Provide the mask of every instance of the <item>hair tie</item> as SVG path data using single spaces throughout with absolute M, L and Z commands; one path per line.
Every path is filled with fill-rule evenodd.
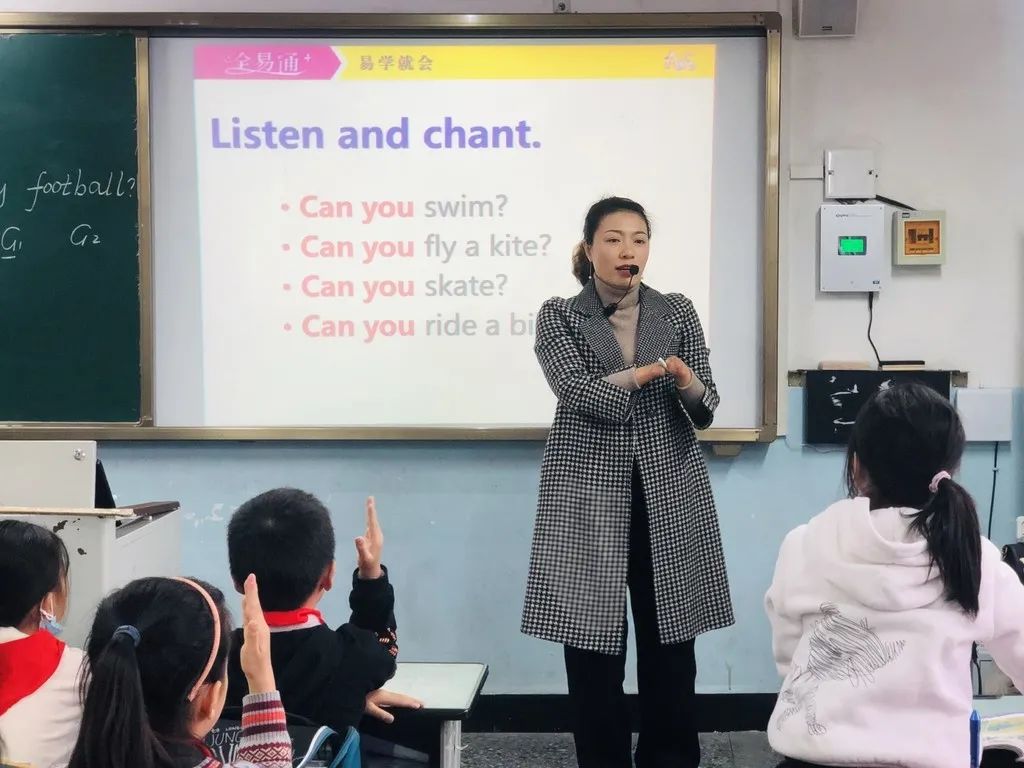
M 938 490 L 940 482 L 943 480 L 952 480 L 951 476 L 949 472 L 942 470 L 933 477 L 929 485 L 929 489 L 932 494 L 936 494 Z
M 112 640 L 120 635 L 128 635 L 132 639 L 135 649 L 139 646 L 141 639 L 141 635 L 139 631 L 136 627 L 129 625 L 121 625 L 115 629 L 112 635 Z

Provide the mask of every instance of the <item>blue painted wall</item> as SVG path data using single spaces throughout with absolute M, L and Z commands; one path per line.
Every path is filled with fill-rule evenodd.
M 354 537 L 362 532 L 364 497 L 375 494 L 385 534 L 385 559 L 395 585 L 402 657 L 408 660 L 481 660 L 491 664 L 488 693 L 552 693 L 565 691 L 560 647 L 519 635 L 519 613 L 525 581 L 542 444 L 513 442 L 357 443 L 108 443 L 99 449 L 120 502 L 177 498 L 182 504 L 183 572 L 202 577 L 230 592 L 225 539 L 226 524 L 234 507 L 262 490 L 281 485 L 298 486 L 320 496 L 331 509 L 339 543 L 337 555 L 342 570 L 355 565 Z M 706 692 L 773 692 L 777 683 L 761 601 L 772 574 L 778 546 L 785 533 L 842 495 L 843 452 L 802 446 L 796 437 L 747 448 L 735 459 L 708 459 L 720 515 L 738 625 L 698 640 L 699 690 Z M 1002 446 L 992 539 L 999 543 L 1011 540 L 1020 499 L 1020 451 Z M 991 493 L 993 445 L 971 445 L 960 478 L 976 498 L 985 527 Z M 343 583 L 328 595 L 323 607 L 332 624 L 346 617 L 347 591 Z M 790 435 L 800 436 L 800 390 L 790 390 Z M 1015 445 L 1021 445 L 1021 397 L 1015 402 Z

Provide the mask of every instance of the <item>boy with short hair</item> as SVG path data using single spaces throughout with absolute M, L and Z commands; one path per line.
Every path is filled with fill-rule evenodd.
M 261 494 L 244 503 L 233 515 L 228 527 L 228 549 L 231 575 L 238 591 L 249 573 L 256 574 L 262 605 L 271 633 L 271 660 L 285 709 L 342 733 L 350 726 L 357 727 L 364 711 L 388 722 L 394 719 L 377 705 L 419 706 L 413 699 L 377 690 L 394 675 L 398 649 L 394 611 L 394 594 L 381 560 L 383 538 L 372 497 L 367 502 L 365 535 L 355 539 L 358 566 L 353 576 L 349 602 L 352 612 L 349 622 L 331 630 L 317 606 L 335 581 L 335 537 L 328 511 L 315 496 L 297 489 L 279 488 Z M 229 658 L 228 705 L 240 705 L 247 688 L 239 661 L 240 637 L 235 638 Z

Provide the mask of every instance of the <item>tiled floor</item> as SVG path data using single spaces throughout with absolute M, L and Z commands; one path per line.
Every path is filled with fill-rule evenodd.
M 466 748 L 463 754 L 462 768 L 512 768 L 576 768 L 575 754 L 571 734 L 465 734 L 463 740 Z M 771 752 L 764 733 L 702 734 L 702 768 L 773 768 L 780 760 Z
M 469 733 L 463 735 L 462 768 L 576 768 L 575 754 L 571 735 L 563 733 L 545 734 Z M 773 768 L 780 760 L 770 750 L 764 732 L 702 734 L 702 768 Z M 414 762 L 396 761 L 392 765 L 414 766 Z M 392 764 L 381 762 L 381 768 Z M 378 763 L 373 761 L 374 768 L 378 768 Z

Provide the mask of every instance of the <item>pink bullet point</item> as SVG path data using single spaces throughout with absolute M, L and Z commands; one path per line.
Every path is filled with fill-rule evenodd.
M 284 283 L 283 285 L 283 289 L 286 291 L 290 291 L 291 289 L 291 285 L 288 283 Z
M 284 326 L 284 330 L 289 331 L 293 330 L 292 329 L 292 325 L 289 323 L 285 323 Z
M 291 250 L 290 249 L 290 245 L 286 243 L 287 244 L 282 244 L 282 250 L 286 252 Z
M 286 212 L 290 210 L 290 206 L 286 203 L 282 203 L 281 206 L 281 210 Z

